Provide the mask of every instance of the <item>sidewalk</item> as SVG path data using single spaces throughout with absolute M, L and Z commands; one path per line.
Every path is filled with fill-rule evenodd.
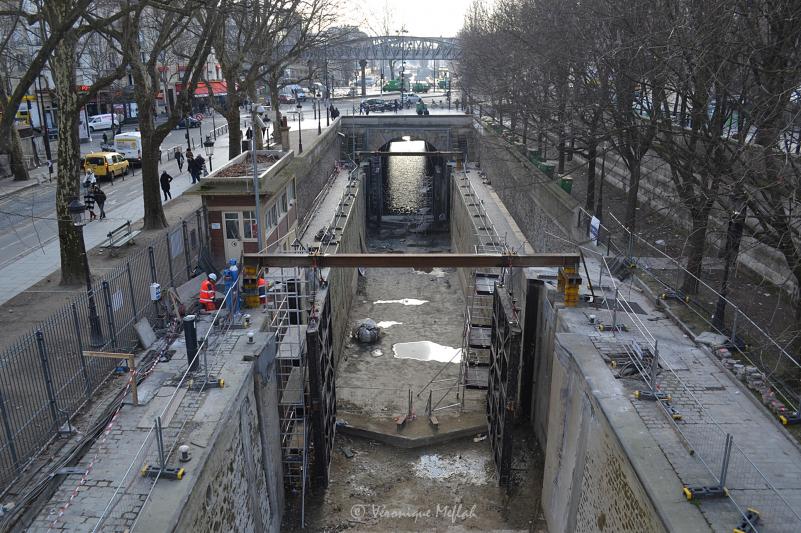
M 0 306 L 19 293 L 23 292 L 60 268 L 60 242 L 56 239 L 34 253 L 29 253 L 18 260 L 0 269 Z M 108 202 L 106 207 L 108 216 L 105 220 L 92 222 L 84 227 L 84 236 L 87 250 L 91 249 L 105 241 L 107 237 L 107 233 L 128 220 L 138 223 L 143 216 L 144 210 L 140 191 L 124 201 Z M 173 196 L 173 201 L 192 185 L 185 165 L 183 174 L 178 172 L 177 163 L 173 160 L 165 161 L 159 168 L 165 170 L 175 178 L 172 184 L 171 192 Z M 215 168 L 228 162 L 228 135 L 219 136 L 215 145 L 214 162 Z
M 0 200 L 7 197 L 38 186 L 43 182 L 47 182 L 49 177 L 47 166 L 43 166 L 35 169 L 29 170 L 30 179 L 25 181 L 17 181 L 12 178 L 8 178 L 0 179 Z

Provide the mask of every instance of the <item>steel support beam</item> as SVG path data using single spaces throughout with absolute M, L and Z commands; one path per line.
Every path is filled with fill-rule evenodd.
M 354 267 L 377 268 L 421 268 L 438 267 L 461 268 L 522 267 L 548 267 L 579 266 L 580 254 L 549 253 L 522 255 L 488 254 L 484 255 L 434 253 L 424 254 L 275 254 L 275 255 L 246 253 L 243 260 L 246 265 L 255 265 L 259 267 Z
M 384 151 L 356 151 L 357 155 L 378 156 L 430 156 L 453 157 L 461 158 L 464 154 L 459 151 L 436 151 L 414 152 L 400 152 Z

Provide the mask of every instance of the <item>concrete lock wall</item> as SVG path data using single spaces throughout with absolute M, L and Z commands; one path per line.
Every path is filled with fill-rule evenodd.
M 476 120 L 477 155 L 481 168 L 491 181 L 493 187 L 535 251 L 545 251 L 554 252 L 574 250 L 573 246 L 560 239 L 580 240 L 584 238 L 576 227 L 576 223 L 580 205 L 553 180 L 535 167 L 509 143 L 483 127 L 481 123 Z
M 465 198 L 460 192 L 460 180 L 453 178 L 451 181 L 450 239 L 451 243 L 451 251 L 454 253 L 475 253 L 475 247 L 478 243 L 476 237 L 475 224 L 465 204 Z M 471 273 L 470 269 L 462 268 L 457 269 L 461 288 L 466 298 L 469 285 L 469 277 Z
M 298 202 L 298 218 L 303 219 L 311 207 L 318 193 L 322 190 L 332 171 L 335 163 L 340 157 L 340 139 L 337 133 L 341 126 L 339 117 L 319 136 L 306 146 L 303 154 L 295 154 L 294 158 L 287 166 L 285 171 L 297 177 L 296 193 Z
M 544 513 L 551 532 L 579 532 L 610 531 L 618 532 L 705 531 L 709 529 L 698 509 L 688 507 L 681 495 L 681 482 L 640 418 L 622 386 L 611 374 L 588 337 L 583 334 L 557 333 L 553 356 L 542 503 Z
M 273 359 L 261 355 L 255 363 L 226 364 L 224 368 L 225 388 L 211 389 L 194 418 L 187 423 L 189 434 L 186 443 L 191 445 L 192 459 L 187 463 L 174 463 L 187 469 L 184 479 L 179 481 L 161 481 L 155 486 L 151 501 L 139 518 L 142 531 L 210 532 L 231 531 L 260 532 L 280 532 L 284 502 L 278 409 L 278 392 Z M 258 332 L 256 342 L 264 346 L 271 335 Z
M 335 364 L 338 365 L 343 345 L 348 335 L 348 318 L 357 287 L 358 279 L 358 270 L 354 268 L 336 268 L 327 270 L 324 275 L 332 289 L 328 292 L 331 296 L 332 320 L 334 331 L 334 344 Z M 366 209 L 363 183 L 363 177 L 359 177 L 359 187 L 351 192 L 355 195 L 351 198 L 352 208 L 339 234 L 339 241 L 336 249 L 336 253 L 367 253 L 365 218 Z

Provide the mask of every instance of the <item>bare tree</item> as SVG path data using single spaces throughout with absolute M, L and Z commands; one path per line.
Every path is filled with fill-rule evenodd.
M 142 143 L 141 155 L 145 229 L 159 229 L 167 226 L 161 201 L 159 181 L 160 144 L 177 124 L 183 113 L 189 110 L 192 97 L 205 67 L 212 45 L 212 38 L 222 18 L 222 13 L 226 4 L 213 0 L 185 0 L 162 5 L 141 4 L 139 8 L 129 12 L 115 29 L 109 31 L 120 45 L 118 52 L 124 58 L 134 82 L 134 95 L 136 99 Z M 176 105 L 171 109 L 166 121 L 156 126 L 155 115 L 157 93 L 161 85 L 161 76 L 158 66 L 167 51 L 179 57 L 183 67 L 182 88 L 177 97 Z

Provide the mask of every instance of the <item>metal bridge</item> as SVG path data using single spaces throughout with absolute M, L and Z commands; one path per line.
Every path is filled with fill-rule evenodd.
M 435 60 L 450 61 L 458 59 L 460 52 L 459 38 L 447 37 L 432 38 L 428 37 L 396 36 L 376 36 L 343 41 L 309 51 L 302 56 L 306 60 L 322 61 L 327 60 L 424 60 Z

